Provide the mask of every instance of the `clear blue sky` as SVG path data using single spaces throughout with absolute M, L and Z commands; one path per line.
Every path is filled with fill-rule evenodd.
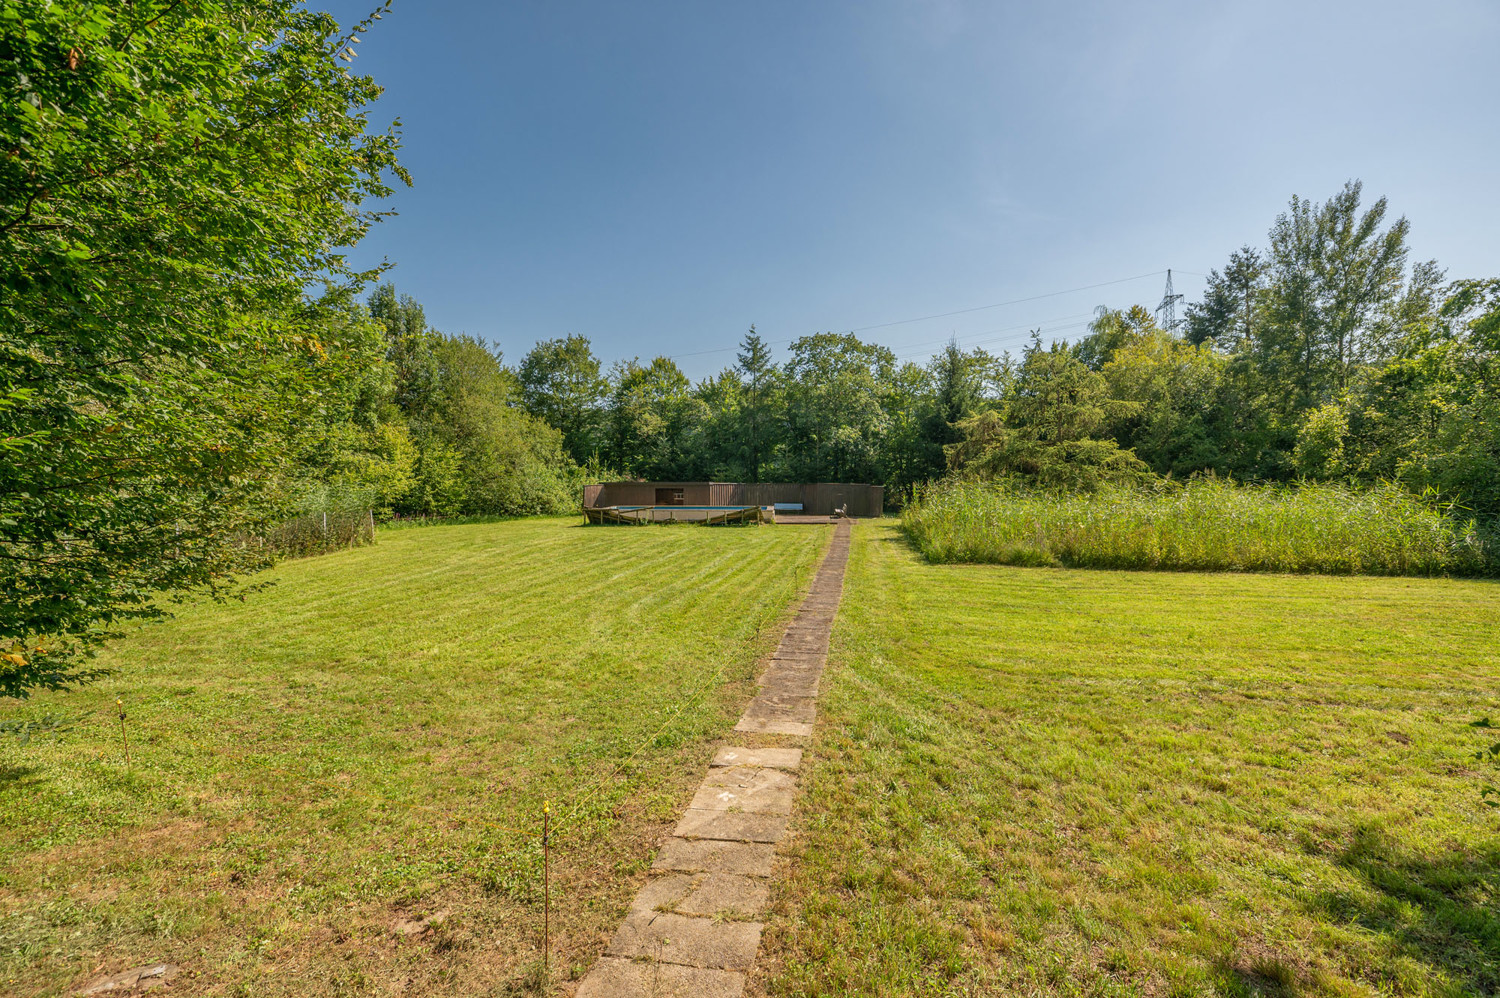
M 538 339 L 580 332 L 604 360 L 669 354 L 696 378 L 733 363 L 734 347 L 751 322 L 772 342 L 958 310 L 1152 273 L 1141 280 L 860 333 L 920 360 L 955 334 L 962 344 L 1015 349 L 1038 324 L 1048 336 L 1076 336 L 1093 306 L 1158 302 L 1167 266 L 1191 300 L 1207 272 L 1243 242 L 1257 245 L 1293 193 L 1324 199 L 1353 177 L 1412 220 L 1415 256 L 1438 258 L 1454 277 L 1500 275 L 1499 59 L 1500 5 L 1489 0 L 1015 4 L 950 0 L 719 3 L 403 0 L 365 39 L 355 65 L 387 87 L 373 119 L 401 118 L 414 186 L 390 199 L 398 216 L 378 227 L 356 255 L 362 263 L 389 258 L 398 289 L 418 297 L 436 327 L 489 339 L 514 363 Z M 311 0 L 349 23 L 374 4 Z

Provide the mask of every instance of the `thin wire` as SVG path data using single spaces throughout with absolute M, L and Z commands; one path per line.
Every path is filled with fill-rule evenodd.
M 961 341 L 960 346 L 972 348 L 983 346 L 996 346 L 995 340 L 1009 341 L 1004 344 L 1008 349 L 1011 343 L 1020 341 L 1023 337 L 1002 334 L 997 336 L 985 336 Z M 1042 332 L 1050 334 L 1082 328 L 1087 328 L 1092 324 L 1092 320 L 1081 320 L 1057 325 L 1053 325 L 1042 329 Z M 908 360 L 927 355 L 930 348 L 925 349 L 914 349 L 897 354 L 897 360 Z M 1029 325 L 1016 328 L 1025 329 L 1033 328 Z
M 480 817 L 460 817 L 450 810 L 445 810 L 433 805 L 403 802 L 378 793 L 364 792 L 349 792 L 346 788 L 329 783 L 323 783 L 320 788 L 344 795 L 367 805 L 386 805 L 409 810 L 421 810 L 435 813 L 449 820 L 463 824 L 479 824 L 502 831 L 525 836 L 540 835 L 537 831 L 517 828 L 504 825 Z M 282 769 L 272 771 L 288 777 L 293 777 L 304 783 L 308 782 L 306 775 Z
M 964 314 L 1065 295 L 1157 276 L 1167 272 L 1163 270 L 1145 274 L 995 303 L 926 316 L 899 320 L 843 330 L 849 334 Z M 739 349 L 738 345 L 672 354 L 669 360 L 727 352 Z M 767 341 L 767 345 L 781 345 L 793 342 L 796 337 Z
M 899 320 L 851 329 L 849 332 L 859 332 L 939 318 L 941 318 L 1043 299 L 1132 281 L 1165 274 L 1164 270 L 1121 279 L 1007 301 L 921 317 Z
M 997 328 L 959 336 L 954 334 L 952 338 L 969 345 L 981 342 L 996 335 L 1019 330 L 1029 330 L 1049 323 L 1069 321 L 1087 318 L 1095 314 L 1091 311 L 1043 319 L 1011 326 Z M 900 356 L 914 355 L 912 351 L 922 351 L 948 341 L 922 340 L 888 347 Z
M 554 833 L 568 823 L 583 806 L 592 792 L 617 775 L 637 757 L 648 745 L 653 744 L 682 713 L 687 707 L 698 700 L 709 687 L 723 675 L 724 667 L 722 662 L 715 674 L 707 680 L 689 697 L 679 702 L 677 708 L 659 728 L 648 738 L 639 743 L 633 752 L 612 770 L 579 793 L 577 801 L 569 812 L 561 817 L 553 827 Z
M 721 663 L 715 673 L 707 679 L 689 696 L 678 702 L 675 710 L 649 737 L 641 741 L 630 754 L 608 773 L 595 781 L 578 794 L 578 798 L 572 809 L 551 827 L 554 835 L 571 820 L 583 806 L 592 792 L 617 775 L 668 729 L 688 707 L 697 702 L 709 688 L 723 676 L 725 666 Z M 383 804 L 411 810 L 425 810 L 460 823 L 476 823 L 503 831 L 525 836 L 540 836 L 538 830 L 526 830 L 503 825 L 481 818 L 463 818 L 432 805 L 408 803 L 379 794 L 355 792 L 351 796 L 367 804 Z M 346 793 L 345 789 L 329 784 L 325 789 Z M 282 775 L 295 776 L 305 781 L 305 776 L 281 770 Z

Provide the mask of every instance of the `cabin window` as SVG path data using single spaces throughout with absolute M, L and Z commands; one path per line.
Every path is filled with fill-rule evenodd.
M 684 490 L 680 488 L 656 488 L 655 493 L 655 504 L 659 506 L 666 505 L 685 505 Z

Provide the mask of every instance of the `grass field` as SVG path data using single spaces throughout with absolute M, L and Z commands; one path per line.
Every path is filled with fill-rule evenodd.
M 1500 817 L 1481 808 L 1469 753 L 1481 740 L 1464 722 L 1500 710 L 1500 584 L 1478 581 L 1090 571 L 925 564 L 888 521 L 859 525 L 834 640 L 815 751 L 800 795 L 797 844 L 763 944 L 760 988 L 778 996 L 893 995 L 1480 995 L 1500 992 Z
M 808 578 L 830 534 L 824 529 L 587 529 L 558 519 L 384 532 L 377 545 L 282 565 L 274 588 L 242 604 L 196 606 L 118 642 L 103 660 L 118 676 L 80 693 L 42 696 L 5 716 L 35 717 L 54 710 L 88 715 L 55 743 L 0 744 L 0 994 L 65 994 L 94 976 L 162 960 L 183 967 L 174 992 L 209 995 L 510 994 L 536 975 L 540 940 L 539 811 L 549 798 L 561 824 L 554 853 L 553 966 L 562 980 L 597 957 L 639 881 L 654 844 L 696 785 L 711 742 L 728 732 L 749 694 L 755 661 L 774 645 L 776 622 Z M 114 702 L 124 701 L 132 762 L 126 764 Z M 659 738 L 663 718 L 700 693 Z

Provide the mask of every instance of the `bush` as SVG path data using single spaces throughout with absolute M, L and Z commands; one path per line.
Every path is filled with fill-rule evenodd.
M 1136 489 L 1107 487 L 1088 494 L 1056 493 L 1002 483 L 949 479 L 919 492 L 903 514 L 903 528 L 929 561 L 1108 568 L 1406 575 L 1481 574 L 1490 567 L 1485 541 L 1472 522 L 1463 522 L 1391 484 L 1360 491 L 1332 485 L 1249 486 L 1209 478 Z

